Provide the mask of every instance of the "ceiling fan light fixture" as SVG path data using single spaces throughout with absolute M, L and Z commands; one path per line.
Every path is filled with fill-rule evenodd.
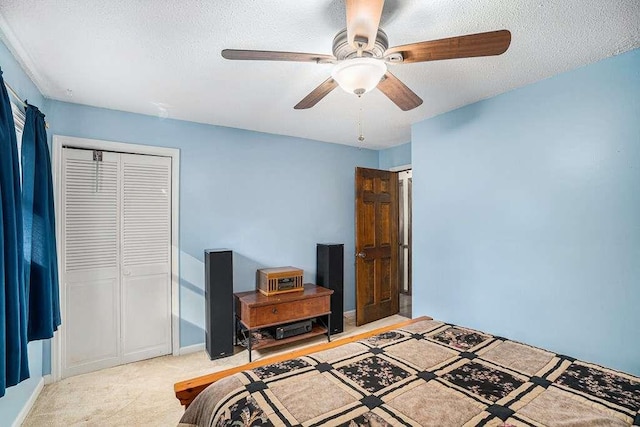
M 362 57 L 345 60 L 340 62 L 333 68 L 332 77 L 339 85 L 344 90 L 349 93 L 354 93 L 359 96 L 370 91 L 376 87 L 387 70 L 387 66 L 383 60 L 366 57 Z

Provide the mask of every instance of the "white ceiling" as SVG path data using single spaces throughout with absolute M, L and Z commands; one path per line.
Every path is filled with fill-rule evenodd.
M 425 100 L 422 106 L 404 113 L 376 89 L 359 99 L 337 88 L 310 110 L 293 110 L 293 106 L 330 75 L 331 65 L 285 62 L 229 61 L 220 56 L 223 48 L 275 50 L 331 54 L 333 36 L 345 26 L 344 0 L 228 0 L 224 1 L 172 0 L 1 0 L 0 5 L 0 30 L 6 43 L 47 98 L 119 110 L 260 131 L 357 146 L 358 109 L 363 106 L 364 147 L 379 149 L 410 141 L 410 124 L 640 46 L 640 0 L 387 0 L 381 23 L 389 38 L 390 46 L 507 28 L 512 32 L 512 44 L 505 54 L 495 57 L 462 59 L 390 66 L 393 73 Z

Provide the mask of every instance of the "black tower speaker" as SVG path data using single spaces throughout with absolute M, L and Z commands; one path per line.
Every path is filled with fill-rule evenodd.
M 211 360 L 232 355 L 234 350 L 233 339 L 234 329 L 233 306 L 233 274 L 232 251 L 225 249 L 212 249 L 204 251 L 205 265 L 205 271 L 206 339 L 206 350 Z
M 344 244 L 317 244 L 317 259 L 316 282 L 317 285 L 333 290 L 334 292 L 331 296 L 331 317 L 330 322 L 331 330 L 331 334 L 343 332 L 344 328 L 343 320 L 344 306 L 343 284 L 344 280 Z

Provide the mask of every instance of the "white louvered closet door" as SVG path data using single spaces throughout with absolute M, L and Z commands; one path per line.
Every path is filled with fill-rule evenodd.
M 62 376 L 66 377 L 170 353 L 171 349 L 171 260 L 170 256 L 171 216 L 171 159 L 162 157 L 102 152 L 102 162 L 94 162 L 92 151 L 65 148 L 63 158 L 63 244 L 64 286 L 62 366 Z
M 65 149 L 63 159 L 63 216 L 62 220 L 63 236 L 62 240 L 64 277 L 62 376 L 66 377 L 118 365 L 121 359 L 120 332 L 120 245 L 119 241 L 120 177 L 119 154 L 103 152 L 103 160 L 96 169 L 92 151 L 87 150 Z
M 121 154 L 122 179 L 123 183 L 122 204 L 122 322 L 123 357 L 126 363 L 166 354 L 171 351 L 171 240 L 171 159 L 163 157 Z

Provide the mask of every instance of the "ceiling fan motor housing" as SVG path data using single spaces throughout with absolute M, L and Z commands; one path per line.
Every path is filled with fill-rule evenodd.
M 358 49 L 353 46 L 348 42 L 347 29 L 345 28 L 334 37 L 333 44 L 333 54 L 339 61 L 358 57 Z M 388 38 L 385 32 L 380 27 L 377 32 L 376 40 L 373 49 L 362 50 L 362 57 L 383 58 L 384 53 L 388 48 Z M 366 41 L 361 41 L 365 44 L 366 44 Z

